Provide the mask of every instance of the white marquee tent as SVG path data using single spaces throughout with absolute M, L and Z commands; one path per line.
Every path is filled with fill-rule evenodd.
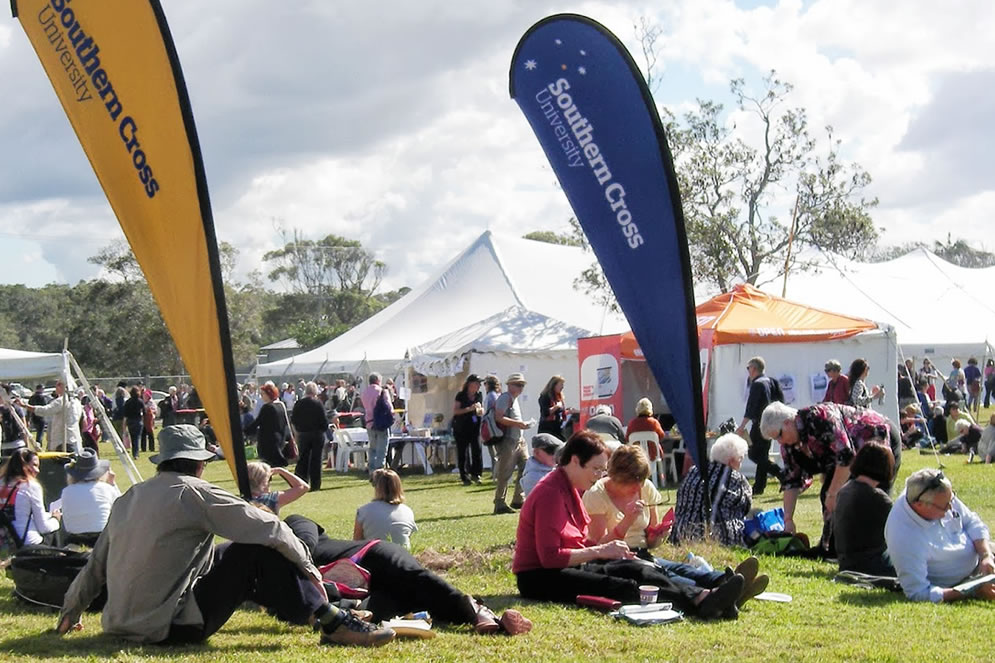
M 918 366 L 926 356 L 941 370 L 948 370 L 950 358 L 957 357 L 964 363 L 973 355 L 983 364 L 983 357 L 992 355 L 992 344 L 995 339 L 995 303 L 989 295 L 991 283 L 995 282 L 995 268 L 971 269 L 955 266 L 926 249 L 918 249 L 898 258 L 880 263 L 860 263 L 825 257 L 826 265 L 817 272 L 793 273 L 789 276 L 787 294 L 790 299 L 837 312 L 883 322 L 894 326 L 903 356 L 916 359 Z M 761 287 L 772 294 L 781 295 L 781 280 Z
M 339 373 L 359 374 L 370 370 L 393 376 L 399 371 L 411 348 L 428 344 L 516 307 L 596 333 L 609 333 L 627 328 L 624 320 L 591 303 L 587 296 L 573 288 L 573 281 L 595 258 L 581 249 L 497 235 L 488 230 L 451 261 L 436 275 L 366 321 L 322 346 L 287 359 L 258 365 L 256 374 L 260 379 Z
M 452 411 L 454 396 L 469 373 L 498 375 L 502 380 L 511 372 L 522 372 L 529 380 L 520 402 L 525 420 L 539 417 L 537 397 L 549 377 L 559 375 L 566 376 L 565 397 L 568 403 L 578 404 L 578 389 L 577 338 L 591 335 L 588 330 L 561 322 L 540 314 L 516 306 L 422 345 L 411 348 L 410 369 L 428 378 L 423 383 L 415 385 L 410 375 L 408 384 L 415 387 L 408 402 L 410 421 L 420 425 L 426 413 L 442 413 L 448 422 Z

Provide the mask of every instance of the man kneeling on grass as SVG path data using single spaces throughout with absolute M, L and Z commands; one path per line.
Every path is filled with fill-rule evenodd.
M 395 634 L 391 629 L 380 629 L 330 605 L 319 574 L 305 548 L 289 528 L 274 516 L 201 479 L 206 461 L 215 456 L 205 449 L 205 436 L 193 425 L 167 426 L 159 433 L 160 453 L 150 459 L 157 464 L 157 476 L 133 487 L 117 500 L 89 560 L 67 593 L 57 627 L 59 634 L 81 629 L 80 616 L 106 585 L 108 598 L 101 618 L 104 632 L 142 643 L 201 643 L 220 628 L 244 600 L 255 601 L 283 621 L 304 625 L 312 619 L 321 626 L 321 643 L 379 646 L 392 640 Z M 231 540 L 229 544 L 213 546 L 215 535 Z
M 914 472 L 907 478 L 905 490 L 895 502 L 885 525 L 887 548 L 904 592 L 909 599 L 939 603 L 970 597 L 953 587 L 970 577 L 995 573 L 995 563 L 988 529 L 979 517 L 965 506 L 953 493 L 951 483 L 940 470 L 927 468 Z M 995 598 L 995 588 L 990 583 L 971 595 L 978 598 Z

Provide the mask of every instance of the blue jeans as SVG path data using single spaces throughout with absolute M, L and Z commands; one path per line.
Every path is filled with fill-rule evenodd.
M 672 561 L 662 558 L 654 558 L 655 563 L 660 570 L 677 584 L 692 585 L 704 588 L 712 588 L 718 585 L 725 577 L 725 573 L 720 571 L 709 571 L 684 563 Z
M 369 450 L 369 473 L 371 474 L 377 469 L 381 469 L 384 467 L 389 438 L 389 432 L 386 430 L 378 430 L 371 427 L 368 428 Z

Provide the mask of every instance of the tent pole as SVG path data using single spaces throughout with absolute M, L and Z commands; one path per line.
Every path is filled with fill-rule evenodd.
M 111 422 L 101 402 L 96 396 L 95 391 L 85 376 L 72 353 L 67 350 L 65 352 L 70 362 L 72 369 L 84 386 L 85 390 L 96 410 L 102 427 L 109 432 L 112 444 L 121 462 L 130 481 L 134 485 L 143 481 L 141 475 L 130 454 L 125 450 L 122 442 Z

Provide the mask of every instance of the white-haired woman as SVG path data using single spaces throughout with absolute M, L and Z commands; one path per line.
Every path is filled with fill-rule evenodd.
M 747 480 L 740 471 L 741 464 L 747 454 L 748 448 L 746 441 L 738 435 L 731 433 L 719 437 L 710 450 L 708 472 L 708 489 L 712 506 L 710 525 L 712 534 L 722 544 L 732 546 L 743 545 L 744 520 L 752 506 L 752 490 Z M 705 510 L 705 483 L 697 466 L 691 468 L 678 491 L 674 525 L 671 530 L 670 541 L 675 544 L 688 540 L 703 539 L 706 533 Z
M 647 398 L 642 398 L 636 403 L 635 410 L 636 415 L 628 424 L 626 430 L 626 441 L 633 433 L 640 432 L 654 432 L 658 437 L 658 441 L 662 441 L 665 437 L 665 433 L 660 423 L 654 416 L 654 411 L 652 402 Z M 648 455 L 651 462 L 657 459 L 660 453 L 659 445 L 648 445 L 649 454 Z
M 760 423 L 761 433 L 769 439 L 778 441 L 784 466 L 783 476 L 785 529 L 790 532 L 797 531 L 793 517 L 798 496 L 806 482 L 817 475 L 823 475 L 823 484 L 820 494 L 826 526 L 822 536 L 822 546 L 828 553 L 833 553 L 831 520 L 837 493 L 850 477 L 850 466 L 857 451 L 866 442 L 876 440 L 888 444 L 894 456 L 896 474 L 899 467 L 902 447 L 898 428 L 884 416 L 872 410 L 826 403 L 817 404 L 797 410 L 780 402 L 772 402 L 764 411 Z M 882 487 L 887 493 L 891 484 Z

